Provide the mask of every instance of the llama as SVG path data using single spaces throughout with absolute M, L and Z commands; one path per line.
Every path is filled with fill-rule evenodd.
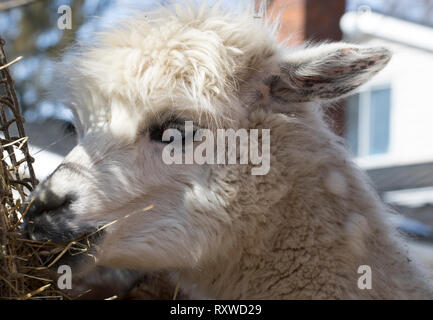
M 432 298 L 432 291 L 420 268 L 409 258 L 403 243 L 387 220 L 388 209 L 382 204 L 366 176 L 354 165 L 344 147 L 343 140 L 332 132 L 324 120 L 324 106 L 348 95 L 382 69 L 392 57 L 386 48 L 364 47 L 346 43 L 329 43 L 288 48 L 276 40 L 276 25 L 253 16 L 252 11 L 241 13 L 228 12 L 216 6 L 178 4 L 149 13 L 136 15 L 119 26 L 101 33 L 93 43 L 74 49 L 59 63 L 57 84 L 64 85 L 62 95 L 74 112 L 79 141 L 60 166 L 33 193 L 34 200 L 25 218 L 25 230 L 31 238 L 65 242 L 110 223 L 98 240 L 97 265 L 118 270 L 136 270 L 143 273 L 161 270 L 170 274 L 170 281 L 175 281 L 180 273 L 182 289 L 193 298 L 237 299 L 319 299 Z M 270 169 L 266 175 L 251 175 L 252 164 L 214 165 L 166 165 L 160 156 L 166 144 L 161 138 L 165 129 L 179 126 L 185 120 L 189 120 L 202 129 L 270 129 Z M 358 287 L 360 265 L 371 267 L 372 285 L 367 289 Z M 137 278 L 120 277 L 123 281 L 133 283 Z

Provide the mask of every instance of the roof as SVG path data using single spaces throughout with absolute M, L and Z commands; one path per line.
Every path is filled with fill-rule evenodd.
M 367 172 L 380 194 L 388 191 L 410 189 L 432 187 L 433 185 L 433 162 L 387 167 L 367 170 Z
M 397 43 L 403 44 L 425 50 L 433 52 L 433 28 L 411 22 L 388 16 L 372 12 L 368 10 L 366 11 L 348 12 L 343 15 L 340 21 L 340 26 L 346 38 L 353 40 L 359 39 L 363 36 L 371 36 Z
M 397 224 L 400 230 L 416 238 L 427 241 L 433 241 L 433 162 L 427 163 L 397 166 L 367 170 L 368 174 L 372 180 L 383 200 L 393 208 L 397 212 L 403 215 L 397 217 Z

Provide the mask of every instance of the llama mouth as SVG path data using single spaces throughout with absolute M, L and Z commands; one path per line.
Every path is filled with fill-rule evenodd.
M 61 257 L 51 266 L 55 268 L 60 265 L 65 264 L 77 268 L 78 266 L 87 265 L 95 262 L 95 256 L 100 251 L 99 246 L 105 236 L 105 231 L 98 228 L 87 226 L 75 229 L 65 229 L 58 225 L 54 226 L 45 224 L 36 223 L 33 221 L 25 221 L 20 227 L 19 233 L 28 239 L 46 245 L 48 250 L 52 250 L 54 246 L 56 252 L 63 251 Z M 52 260 L 56 258 L 58 254 L 54 254 Z M 52 261 L 46 261 L 48 265 Z
M 76 270 L 80 270 L 82 266 L 87 266 L 95 263 L 95 258 L 100 250 L 99 244 L 102 242 L 105 233 L 104 230 L 95 229 L 91 232 L 85 233 L 78 236 L 72 239 L 67 242 L 63 242 L 63 247 L 70 247 L 61 258 L 53 265 L 54 267 L 60 265 L 65 264 L 70 266 Z
M 70 220 L 65 218 L 59 219 L 60 218 L 53 219 L 53 217 L 48 215 L 42 215 L 31 220 L 25 219 L 21 227 L 21 233 L 26 237 L 31 240 L 44 242 L 48 241 L 54 243 L 63 244 L 75 241 L 77 242 L 83 239 L 97 241 L 101 238 L 104 232 L 98 228 L 90 225 L 80 224 L 76 225 L 72 224 Z

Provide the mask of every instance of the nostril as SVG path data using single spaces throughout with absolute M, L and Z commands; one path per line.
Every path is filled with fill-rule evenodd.
M 61 197 L 52 193 L 46 193 L 41 196 L 36 195 L 34 199 L 28 204 L 28 208 L 24 206 L 23 214 L 25 214 L 24 220 L 31 221 L 37 217 L 43 214 L 52 215 L 59 213 L 69 208 L 69 206 L 76 200 L 76 196 L 72 194 L 68 194 L 62 197 Z
M 61 205 L 61 207 L 68 207 L 75 201 L 75 197 L 69 196 L 67 196 Z
M 68 234 L 63 230 L 67 230 L 68 222 L 72 220 L 73 214 L 69 208 L 76 198 L 76 195 L 70 194 L 61 197 L 52 193 L 42 192 L 44 193 L 35 194 L 33 199 L 23 211 L 22 233 L 24 237 L 34 240 L 53 239 L 61 240 L 64 233 Z

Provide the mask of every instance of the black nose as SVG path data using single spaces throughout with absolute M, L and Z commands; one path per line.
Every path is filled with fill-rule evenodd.
M 44 192 L 34 195 L 27 206 L 23 208 L 23 214 L 24 214 L 22 230 L 27 237 L 36 240 L 47 240 L 60 241 L 62 242 L 71 237 L 71 231 L 68 231 L 68 225 L 74 219 L 70 209 L 71 204 L 75 201 L 76 197 L 74 195 L 70 194 L 63 196 L 59 196 L 49 191 L 44 191 Z
M 29 205 L 28 203 L 29 208 L 27 210 L 27 206 L 23 208 L 23 213 L 26 212 L 25 219 L 33 219 L 43 214 L 53 215 L 57 214 L 70 205 L 76 198 L 72 195 L 68 195 L 61 197 L 49 192 L 45 192 L 43 196 L 36 196 L 30 200 Z

